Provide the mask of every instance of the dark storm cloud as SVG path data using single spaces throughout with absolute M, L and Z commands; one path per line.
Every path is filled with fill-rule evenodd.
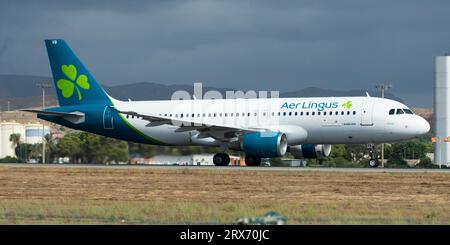
M 11 40 L 11 39 L 7 37 L 0 40 L 0 57 L 4 55 L 3 54 L 7 51 L 10 46 L 12 41 Z
M 447 28 L 450 18 L 446 11 L 450 8 L 450 1 L 344 1 L 313 1 L 43 1 L 8 1 L 0 3 L 0 49 L 3 36 L 11 39 L 8 49 L 0 58 L 0 73 L 14 73 L 40 75 L 50 74 L 43 42 L 45 38 L 65 38 L 99 80 L 107 84 L 146 81 L 165 83 L 190 83 L 194 81 L 204 81 L 207 85 L 245 89 L 274 89 L 286 91 L 312 86 L 335 89 L 373 89 L 375 83 L 380 81 L 394 83 L 393 92 L 412 105 L 432 106 L 433 57 L 450 51 L 450 33 Z

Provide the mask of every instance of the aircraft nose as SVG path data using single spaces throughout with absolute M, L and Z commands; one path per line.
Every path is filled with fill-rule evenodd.
M 423 118 L 419 116 L 418 117 L 416 121 L 417 128 L 416 129 L 417 133 L 421 135 L 428 133 L 430 129 L 430 124 Z

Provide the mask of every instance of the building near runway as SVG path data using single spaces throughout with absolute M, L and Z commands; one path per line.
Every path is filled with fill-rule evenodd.
M 137 156 L 130 158 L 130 164 L 138 164 L 161 165 L 175 165 L 198 166 L 205 166 L 214 165 L 213 160 L 213 154 L 194 154 L 190 155 L 184 155 L 180 156 L 172 155 L 157 155 L 150 158 L 146 158 Z M 230 165 L 241 166 L 245 165 L 243 157 L 235 156 L 230 156 Z
M 31 123 L 27 124 L 23 124 L 15 122 L 0 122 L 0 159 L 8 156 L 13 157 L 15 156 L 15 151 L 12 143 L 10 139 L 11 134 L 20 134 L 22 143 L 35 144 L 42 143 L 43 141 L 42 135 L 44 130 L 44 135 L 49 134 L 50 130 L 48 126 L 44 126 L 44 129 L 42 124 Z

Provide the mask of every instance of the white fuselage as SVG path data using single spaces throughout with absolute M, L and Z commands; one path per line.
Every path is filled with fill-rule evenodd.
M 133 111 L 145 114 L 173 118 L 174 120 L 189 121 L 209 125 L 220 125 L 239 128 L 268 128 L 282 132 L 289 131 L 287 138 L 290 146 L 304 143 L 323 144 L 378 143 L 410 139 L 427 133 L 430 128 L 428 122 L 418 115 L 405 113 L 408 107 L 397 101 L 373 97 L 311 97 L 309 98 L 269 98 L 247 99 L 205 100 L 139 101 L 121 101 L 113 100 L 114 106 L 121 111 Z M 137 129 L 148 136 L 170 145 L 199 145 L 220 146 L 223 142 L 217 139 L 221 137 L 197 137 L 200 131 L 194 130 L 181 130 L 179 125 L 164 124 L 158 125 L 149 125 L 149 121 L 139 117 L 121 115 L 132 125 Z M 306 137 L 297 137 L 296 133 L 306 131 Z M 397 114 L 397 109 L 400 109 L 402 113 Z M 388 113 L 394 108 L 394 114 Z

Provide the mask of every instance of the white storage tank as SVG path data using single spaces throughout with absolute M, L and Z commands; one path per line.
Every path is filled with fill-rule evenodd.
M 435 73 L 434 96 L 434 109 L 433 113 L 435 126 L 435 135 L 436 139 L 434 147 L 434 163 L 437 165 L 445 165 L 449 166 L 450 160 L 450 141 L 449 143 L 450 135 L 450 86 L 450 56 L 437 56 L 435 59 Z
M 42 143 L 43 141 L 43 129 L 44 131 L 44 135 L 46 135 L 50 133 L 49 127 L 48 126 L 44 126 L 44 130 L 42 124 L 26 124 L 25 127 L 25 137 L 24 142 L 29 144 L 33 144 Z
M 3 157 L 9 156 L 13 157 L 15 156 L 15 152 L 11 142 L 10 141 L 10 135 L 16 133 L 20 134 L 21 136 L 21 141 L 24 142 L 25 138 L 25 126 L 22 124 L 17 123 L 13 122 L 4 122 L 0 123 L 0 158 L 5 158 Z

